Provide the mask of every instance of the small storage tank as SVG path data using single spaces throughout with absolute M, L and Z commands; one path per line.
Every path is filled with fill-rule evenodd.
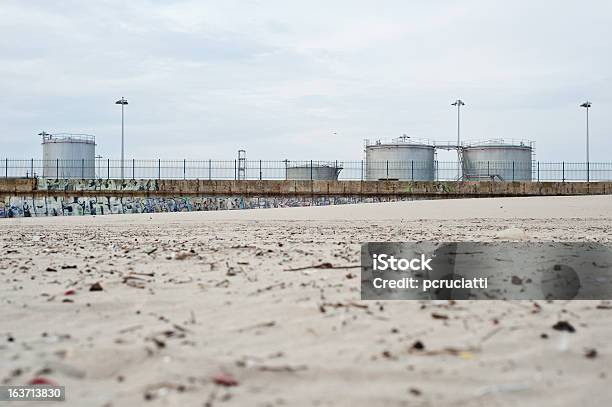
M 43 177 L 52 178 L 68 178 L 91 179 L 95 178 L 95 137 L 91 135 L 63 133 L 55 134 L 49 134 L 45 132 L 41 133 L 43 150 Z
M 288 165 L 286 171 L 286 180 L 338 180 L 339 174 L 343 167 L 335 164 L 322 164 L 314 163 L 316 164 L 296 165 Z
M 533 148 L 534 143 L 529 141 L 518 141 L 489 140 L 479 142 L 467 143 L 463 145 L 462 150 L 463 163 L 462 165 L 464 180 L 481 180 L 522 181 L 532 181 L 532 174 Z
M 401 137 L 390 142 L 385 142 L 377 141 L 373 143 L 366 141 L 365 151 L 366 155 L 366 180 L 396 180 L 433 181 L 435 174 L 434 155 L 435 151 L 433 143 L 427 141 L 410 139 L 409 137 Z

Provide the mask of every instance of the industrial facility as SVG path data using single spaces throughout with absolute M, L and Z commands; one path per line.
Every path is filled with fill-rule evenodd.
M 364 159 L 361 163 L 360 179 L 368 181 L 394 180 L 401 181 L 432 181 L 444 179 L 471 181 L 531 181 L 534 176 L 534 141 L 493 139 L 476 141 L 465 141 L 460 144 L 453 142 L 439 142 L 423 139 L 417 139 L 404 135 L 388 141 L 378 140 L 372 141 L 366 140 L 364 146 Z M 103 171 L 96 173 L 95 136 L 86 134 L 62 133 L 53 133 L 42 132 L 43 159 L 42 176 L 46 178 L 79 179 L 92 179 L 102 177 Z M 337 162 L 304 161 L 294 162 L 286 160 L 276 162 L 284 167 L 284 179 L 289 180 L 317 180 L 336 181 L 345 167 Z M 238 159 L 234 161 L 234 180 L 248 180 L 246 150 L 239 150 Z M 457 161 L 454 167 L 445 166 L 437 160 L 438 150 L 457 151 Z M 201 178 L 213 179 L 212 170 L 212 160 L 209 161 L 206 174 Z M 277 168 L 263 168 L 260 160 L 258 179 L 264 179 L 263 170 L 273 171 Z M 124 176 L 123 171 L 125 165 L 125 161 L 118 163 L 114 162 L 112 167 L 121 169 L 121 180 Z M 157 160 L 156 178 L 162 178 L 161 160 Z M 110 162 L 107 158 L 105 172 L 107 178 L 111 178 Z M 182 173 L 185 178 L 188 170 L 187 160 L 183 160 Z M 131 159 L 130 174 L 134 178 L 135 160 Z M 35 171 L 32 161 L 30 169 L 33 176 Z M 355 166 L 351 167 L 349 162 L 348 171 L 355 171 Z M 197 164 L 198 170 L 202 170 L 201 165 Z
M 366 180 L 400 180 L 431 181 L 435 179 L 435 145 L 425 140 L 416 140 L 406 136 L 402 136 L 389 142 L 384 142 L 379 140 L 373 143 L 366 139 L 365 146 Z
M 432 181 L 440 178 L 437 166 L 437 150 L 456 150 L 458 154 L 458 163 L 456 180 L 531 181 L 535 150 L 533 141 L 496 139 L 464 142 L 460 144 L 449 142 L 440 142 L 418 139 L 413 139 L 405 135 L 387 142 L 379 140 L 373 142 L 366 139 L 365 146 L 366 180 Z
M 92 179 L 96 177 L 95 172 L 95 139 L 94 135 L 65 133 L 50 134 L 45 132 L 38 134 L 42 136 L 43 156 L 43 177 L 52 178 L 71 178 Z
M 305 165 L 295 165 L 287 166 L 286 173 L 286 180 L 337 180 L 341 170 L 342 170 L 342 166 L 337 164 L 331 164 L 312 163 Z
M 527 141 L 506 141 L 499 139 L 497 140 L 492 140 L 473 142 L 466 142 L 461 147 L 461 155 L 462 171 L 464 180 L 487 180 L 514 181 L 532 181 L 532 171 L 535 151 L 533 142 Z

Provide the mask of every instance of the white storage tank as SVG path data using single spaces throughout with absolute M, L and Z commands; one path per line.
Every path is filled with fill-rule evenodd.
M 342 169 L 342 165 L 332 164 L 309 163 L 302 165 L 288 165 L 286 171 L 286 180 L 338 180 L 339 173 Z
M 435 152 L 434 144 L 423 140 L 415 140 L 404 136 L 389 142 L 377 141 L 373 143 L 366 141 L 365 149 L 366 157 L 366 180 L 433 181 L 435 176 L 435 166 L 434 162 Z
M 95 138 L 93 135 L 65 133 L 51 134 L 42 132 L 43 160 L 43 177 L 50 178 L 68 178 L 91 179 L 95 178 Z
M 464 180 L 483 180 L 488 179 L 506 181 L 532 181 L 532 167 L 534 148 L 534 143 L 530 141 L 522 141 L 486 140 L 488 141 L 468 142 L 462 146 L 462 168 Z

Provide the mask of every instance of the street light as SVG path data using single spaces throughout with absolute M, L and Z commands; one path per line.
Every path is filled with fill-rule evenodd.
M 586 153 L 587 175 L 587 182 L 591 181 L 590 180 L 590 174 L 589 161 L 590 163 L 589 154 L 589 110 L 592 105 L 592 103 L 588 101 L 587 101 L 580 105 L 580 107 L 586 108 Z
M 127 98 L 126 100 L 123 96 L 121 99 L 115 102 L 115 104 L 117 104 L 121 105 L 121 178 L 123 181 L 124 177 L 124 108 L 128 103 Z
M 460 143 L 460 114 L 461 106 L 464 106 L 465 104 L 461 99 L 457 99 L 454 103 L 450 104 L 453 106 L 457 106 L 457 142 L 458 164 L 458 180 L 462 179 L 461 178 L 461 154 L 460 152 L 461 148 Z

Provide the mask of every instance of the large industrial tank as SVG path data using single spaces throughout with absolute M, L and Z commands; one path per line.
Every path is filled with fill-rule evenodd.
M 464 144 L 462 148 L 463 165 L 462 163 L 463 175 L 464 180 L 478 180 L 489 179 L 507 181 L 532 181 L 532 175 L 533 147 L 533 142 L 525 141 L 490 140 Z
M 286 173 L 286 180 L 338 180 L 339 173 L 342 170 L 342 166 L 331 164 L 307 164 L 305 165 L 293 165 L 287 166 Z
M 95 137 L 91 135 L 63 133 L 55 134 L 50 134 L 42 132 L 43 159 L 43 177 L 52 178 L 75 178 L 88 179 L 95 178 Z
M 435 176 L 434 153 L 434 145 L 426 141 L 417 140 L 413 140 L 407 137 L 401 137 L 390 142 L 385 142 L 377 141 L 373 143 L 366 141 L 365 151 L 366 155 L 366 180 L 385 180 L 389 179 L 398 180 L 433 181 Z

